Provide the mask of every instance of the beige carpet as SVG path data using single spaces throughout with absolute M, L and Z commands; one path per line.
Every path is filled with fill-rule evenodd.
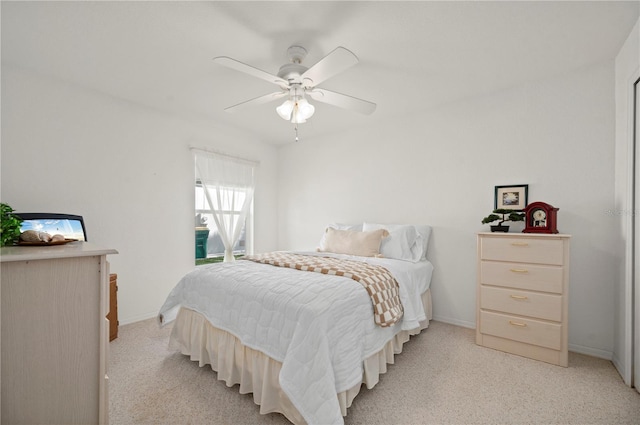
M 640 394 L 625 386 L 611 362 L 570 352 L 568 369 L 476 346 L 473 330 L 433 321 L 429 328 L 409 342 L 377 386 L 371 390 L 364 389 L 355 400 L 345 419 L 346 424 L 388 425 L 395 424 L 640 424 Z M 159 329 L 154 319 L 119 327 L 119 338 L 110 343 L 109 383 L 110 401 L 110 421 L 111 425 L 145 424 L 288 424 L 287 420 L 279 414 L 260 415 L 251 395 L 239 395 L 237 386 L 228 388 L 208 366 L 201 368 L 185 356 L 167 350 L 169 328 Z

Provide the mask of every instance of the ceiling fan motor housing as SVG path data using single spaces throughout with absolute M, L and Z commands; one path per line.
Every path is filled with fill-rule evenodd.
M 302 82 L 301 76 L 308 68 L 298 63 L 289 63 L 281 66 L 277 74 L 277 76 L 287 81 L 291 84 L 301 84 Z
M 292 45 L 294 46 L 290 46 L 287 50 L 287 55 L 289 58 L 290 62 L 299 64 L 303 61 L 307 54 L 307 50 L 304 47 L 296 45 Z
M 301 65 L 301 63 L 307 55 L 307 51 L 303 46 L 292 45 L 287 50 L 287 55 L 290 61 L 290 63 L 281 66 L 277 74 L 277 76 L 287 81 L 291 84 L 301 84 L 302 82 L 301 75 L 309 68 Z

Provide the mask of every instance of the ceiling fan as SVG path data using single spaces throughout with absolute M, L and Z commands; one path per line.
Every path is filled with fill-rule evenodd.
M 314 114 L 315 108 L 306 100 L 306 95 L 316 101 L 336 106 L 364 114 L 371 114 L 376 109 L 376 104 L 359 98 L 316 87 L 321 83 L 358 63 L 358 59 L 355 54 L 343 47 L 338 47 L 315 64 L 309 68 L 301 64 L 308 52 L 303 47 L 295 45 L 288 48 L 287 52 L 290 62 L 280 67 L 276 76 L 262 70 L 225 56 L 215 57 L 213 61 L 219 64 L 264 80 L 279 86 L 279 91 L 265 95 L 225 108 L 229 112 L 236 112 L 246 107 L 260 105 L 286 97 L 286 101 L 276 108 L 278 115 L 284 119 L 296 124 L 303 123 Z

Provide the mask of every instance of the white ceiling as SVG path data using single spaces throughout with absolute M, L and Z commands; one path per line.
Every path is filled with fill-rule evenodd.
M 310 139 L 361 126 L 464 98 L 496 91 L 529 81 L 566 73 L 592 64 L 613 59 L 638 18 L 640 1 L 498 2 L 430 2 L 50 2 L 1 2 L 2 64 L 26 68 L 149 107 L 189 117 L 203 118 L 241 129 L 268 143 L 281 144 L 293 141 L 293 125 L 279 118 L 275 112 L 278 102 L 255 107 L 240 115 L 223 112 L 224 108 L 278 89 L 269 83 L 223 67 L 212 62 L 213 57 L 226 55 L 274 74 L 287 61 L 286 48 L 295 43 L 304 46 L 309 52 L 304 64 L 310 66 L 340 45 L 357 54 L 361 63 L 319 85 L 324 88 L 372 101 L 379 105 L 373 115 L 365 116 L 316 102 L 316 115 L 306 123 L 299 126 L 301 139 Z

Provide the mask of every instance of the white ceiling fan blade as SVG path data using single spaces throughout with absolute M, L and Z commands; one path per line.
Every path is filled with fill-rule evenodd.
M 331 52 L 318 62 L 302 74 L 301 78 L 303 83 L 305 86 L 314 87 L 326 80 L 358 63 L 358 59 L 356 55 L 350 51 L 342 47 L 338 47 Z
M 255 106 L 267 103 L 281 98 L 288 95 L 288 92 L 275 92 L 252 99 L 223 109 L 228 112 L 236 112 L 245 108 L 246 107 Z
M 279 85 L 284 88 L 288 87 L 288 82 L 277 76 L 262 70 L 225 56 L 220 56 L 213 59 L 214 62 L 227 67 L 253 76 L 262 79 L 271 83 Z
M 306 92 L 313 99 L 317 101 L 329 104 L 368 115 L 374 112 L 376 108 L 376 104 L 365 100 L 331 91 L 324 89 L 316 89 L 318 88 Z

